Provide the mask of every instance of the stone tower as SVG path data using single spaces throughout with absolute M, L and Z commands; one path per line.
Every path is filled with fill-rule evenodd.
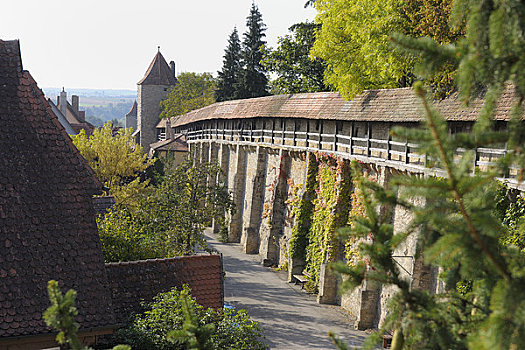
M 160 110 L 160 102 L 166 98 L 169 88 L 177 83 L 175 75 L 175 65 L 172 61 L 169 67 L 159 49 L 143 78 L 137 84 L 138 88 L 137 111 L 137 127 L 139 144 L 143 147 L 144 152 L 148 153 L 151 144 L 157 141 L 156 126 L 159 121 Z

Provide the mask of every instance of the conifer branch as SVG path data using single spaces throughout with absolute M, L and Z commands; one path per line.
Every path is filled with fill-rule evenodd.
M 427 117 L 428 125 L 437 144 L 437 147 L 442 158 L 446 173 L 447 173 L 451 191 L 456 202 L 472 236 L 478 244 L 483 252 L 490 260 L 505 279 L 506 281 L 510 281 L 510 276 L 504 267 L 497 261 L 483 241 L 474 225 L 470 216 L 466 209 L 461 196 L 457 188 L 457 182 L 452 171 L 448 157 L 436 126 L 431 116 L 432 112 L 427 100 L 425 90 L 420 86 L 415 86 L 416 93 L 422 100 Z

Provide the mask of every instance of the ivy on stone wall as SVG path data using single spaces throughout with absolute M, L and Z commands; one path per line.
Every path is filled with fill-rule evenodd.
M 297 191 L 290 202 L 292 215 L 294 219 L 294 222 L 291 233 L 291 237 L 288 243 L 289 258 L 298 259 L 306 260 L 305 250 L 308 244 L 308 235 L 312 222 L 312 218 L 314 207 L 313 202 L 316 195 L 318 167 L 318 163 L 314 154 L 310 153 L 309 152 L 307 162 L 307 171 L 304 192 L 300 195 Z
M 308 245 L 306 248 L 306 260 L 307 264 L 306 269 L 311 276 L 306 286 L 308 291 L 315 291 L 318 289 L 321 265 L 324 262 L 332 262 L 341 258 L 341 245 L 337 236 L 337 229 L 344 226 L 348 222 L 348 218 L 351 202 L 351 181 L 348 163 L 332 155 L 321 154 L 316 154 L 318 165 L 317 181 L 318 185 L 316 189 L 317 196 L 313 202 L 314 209 L 311 226 L 308 235 Z
M 351 208 L 349 214 L 349 219 L 347 225 L 354 228 L 354 220 L 359 217 L 365 217 L 365 208 L 364 203 L 363 196 L 355 180 L 352 180 L 352 186 L 353 190 L 351 194 Z M 346 239 L 345 244 L 345 256 L 348 266 L 357 266 L 357 263 L 362 260 L 362 256 L 359 252 L 359 244 L 361 240 L 354 236 L 351 236 Z

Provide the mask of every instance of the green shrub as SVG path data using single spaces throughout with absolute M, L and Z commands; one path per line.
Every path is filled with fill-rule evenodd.
M 126 261 L 147 259 L 159 257 L 163 257 L 161 253 L 155 250 L 155 245 L 151 243 L 137 219 L 126 209 L 118 206 L 106 213 L 104 217 L 98 217 L 97 220 L 98 229 L 105 261 L 110 262 Z
M 233 210 L 233 202 L 225 184 L 221 182 L 208 181 L 208 179 L 217 179 L 221 169 L 215 164 L 209 163 L 193 165 L 192 160 L 186 160 L 177 167 L 156 178 L 155 185 L 148 186 L 148 190 L 135 199 L 137 204 L 132 206 L 118 204 L 103 217 L 99 217 L 97 223 L 106 262 L 127 261 L 155 258 L 166 258 L 194 254 L 196 248 L 211 252 L 204 235 L 204 230 L 214 219 L 227 230 L 224 221 L 225 212 Z
M 115 342 L 129 344 L 135 350 L 170 350 L 185 349 L 185 344 L 178 338 L 169 337 L 168 333 L 183 329 L 185 318 L 180 294 L 189 292 L 188 288 L 184 287 L 183 292 L 173 289 L 168 292 L 157 295 L 151 303 L 147 305 L 146 311 L 141 314 L 136 315 L 131 324 L 117 332 Z M 257 323 L 251 320 L 244 310 L 221 310 L 205 309 L 190 297 L 190 306 L 195 312 L 200 326 L 212 324 L 216 327 L 208 343 L 211 349 L 264 349 L 268 348 L 260 341 L 261 330 Z

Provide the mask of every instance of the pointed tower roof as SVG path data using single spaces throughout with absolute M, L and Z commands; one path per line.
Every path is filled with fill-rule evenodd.
M 141 85 L 175 85 L 177 81 L 172 71 L 168 65 L 166 61 L 162 55 L 159 50 L 155 56 L 148 69 L 144 77 L 136 84 Z

